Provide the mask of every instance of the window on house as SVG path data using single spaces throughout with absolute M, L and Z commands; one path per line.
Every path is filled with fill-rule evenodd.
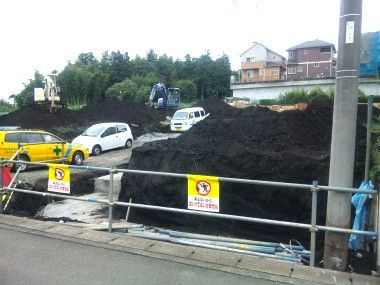
M 255 62 L 255 58 L 253 57 L 248 57 L 246 60 L 246 62 L 249 62 L 247 63 L 251 62 Z
M 331 47 L 322 47 L 320 50 L 321 53 L 326 53 L 331 51 Z
M 254 76 L 254 71 L 252 70 L 248 70 L 247 73 L 248 78 L 253 78 Z
M 319 67 L 319 62 L 315 62 L 314 65 L 314 67 Z
M 271 73 L 272 76 L 277 76 L 278 75 L 278 71 L 276 70 L 272 70 Z
M 303 66 L 298 66 L 297 68 L 297 72 L 301 73 L 302 71 L 303 73 Z
M 308 50 L 304 50 L 304 53 L 305 55 L 308 54 Z
M 296 72 L 296 67 L 289 67 L 288 70 L 288 74 L 295 74 Z
M 263 69 L 260 69 L 259 71 L 259 75 L 262 76 L 263 74 Z
M 294 53 L 295 52 L 291 51 L 289 53 L 289 57 L 291 60 L 294 56 Z

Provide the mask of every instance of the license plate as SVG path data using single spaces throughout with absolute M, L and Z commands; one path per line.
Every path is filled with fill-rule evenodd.
M 180 128 L 176 128 L 175 127 L 176 131 L 180 131 L 182 129 Z

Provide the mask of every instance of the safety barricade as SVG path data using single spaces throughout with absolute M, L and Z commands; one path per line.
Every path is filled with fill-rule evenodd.
M 201 196 L 210 191 L 213 181 L 204 181 L 203 176 L 164 172 L 146 171 L 141 170 L 123 169 L 103 167 L 66 165 L 67 169 L 89 170 L 109 173 L 110 179 L 108 199 L 96 199 L 46 192 L 41 192 L 22 189 L 12 186 L 21 169 L 19 168 L 8 185 L 3 185 L 2 191 L 17 192 L 57 198 L 68 199 L 99 203 L 108 205 L 108 231 L 112 232 L 112 226 L 113 206 L 119 206 L 162 211 L 217 218 L 272 225 L 289 227 L 310 230 L 310 266 L 315 266 L 315 257 L 316 235 L 317 231 L 322 231 L 373 237 L 377 238 L 377 269 L 379 269 L 380 263 L 380 246 L 378 228 L 379 230 L 379 199 L 377 199 L 377 212 L 376 227 L 377 231 L 364 231 L 317 225 L 317 203 L 319 191 L 332 191 L 350 193 L 356 193 L 378 195 L 378 190 L 362 190 L 351 188 L 323 186 L 319 185 L 315 181 L 311 184 L 301 184 L 256 180 L 222 177 L 207 177 L 212 179 L 216 179 L 221 182 L 225 182 L 276 187 L 282 187 L 310 191 L 312 196 L 311 215 L 311 220 L 310 224 L 299 223 L 234 215 L 218 213 L 215 209 L 218 205 L 213 195 L 202 201 L 215 206 L 207 206 L 208 211 L 201 211 L 197 207 L 197 199 L 193 200 L 194 204 L 188 203 L 188 209 L 183 209 L 119 201 L 113 200 L 114 184 L 114 175 L 117 173 L 125 173 L 137 175 L 143 175 L 158 176 L 187 179 L 194 178 L 195 187 L 199 187 L 199 192 Z M 50 164 L 39 162 L 32 162 L 12 160 L 3 160 L 1 163 L 2 167 L 7 164 L 16 162 L 20 164 L 43 166 L 57 166 L 61 169 L 63 165 L 55 164 Z M 51 187 L 64 187 L 65 184 L 57 184 Z M 61 193 L 65 193 L 63 188 Z M 0 177 L 2 172 L 0 170 Z

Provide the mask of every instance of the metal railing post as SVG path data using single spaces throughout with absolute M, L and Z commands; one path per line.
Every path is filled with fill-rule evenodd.
M 312 196 L 311 218 L 311 225 L 309 230 L 311 235 L 310 240 L 310 266 L 313 267 L 315 266 L 315 256 L 316 238 L 317 226 L 316 228 L 317 212 L 317 199 L 318 185 L 318 181 L 313 181 L 313 184 L 311 188 Z
M 372 123 L 373 103 L 373 96 L 369 96 L 368 99 L 367 114 L 367 118 L 366 147 L 365 167 L 365 175 L 364 179 L 366 183 L 368 182 L 369 178 L 369 167 L 370 163 L 371 143 L 371 135 Z
M 108 220 L 109 218 L 108 225 L 108 232 L 112 232 L 112 226 L 113 208 L 113 192 L 114 184 L 113 182 L 115 170 L 113 167 L 111 170 L 110 168 L 110 176 L 109 193 L 108 201 L 109 209 L 109 215 Z
M 1 186 L 1 190 L 3 190 L 4 185 L 3 180 L 3 171 L 4 163 L 3 159 L 1 159 L 0 170 L 0 181 L 1 185 L 0 186 Z
M 380 275 L 380 189 L 377 189 L 378 193 L 376 197 L 377 201 L 377 204 L 375 216 L 376 221 L 375 222 L 376 226 L 377 238 L 376 245 L 377 243 L 377 247 L 376 258 L 377 256 L 376 263 L 376 267 L 377 273 L 379 273 Z

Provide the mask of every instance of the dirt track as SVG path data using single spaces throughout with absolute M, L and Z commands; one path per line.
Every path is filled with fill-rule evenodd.
M 111 167 L 117 167 L 125 164 L 129 162 L 133 149 L 142 145 L 147 142 L 161 139 L 177 137 L 180 134 L 174 133 L 165 134 L 155 133 L 151 133 L 142 136 L 134 141 L 132 149 L 118 149 L 105 152 L 98 156 L 91 156 L 83 162 L 83 166 Z M 26 181 L 31 184 L 39 184 L 47 182 L 47 172 L 46 168 L 39 167 L 30 170 L 19 174 L 19 180 Z M 89 171 L 77 170 L 71 170 L 72 177 L 84 175 Z M 102 175 L 91 170 L 91 176 L 96 177 Z M 76 193 L 80 194 L 80 191 L 76 191 Z

